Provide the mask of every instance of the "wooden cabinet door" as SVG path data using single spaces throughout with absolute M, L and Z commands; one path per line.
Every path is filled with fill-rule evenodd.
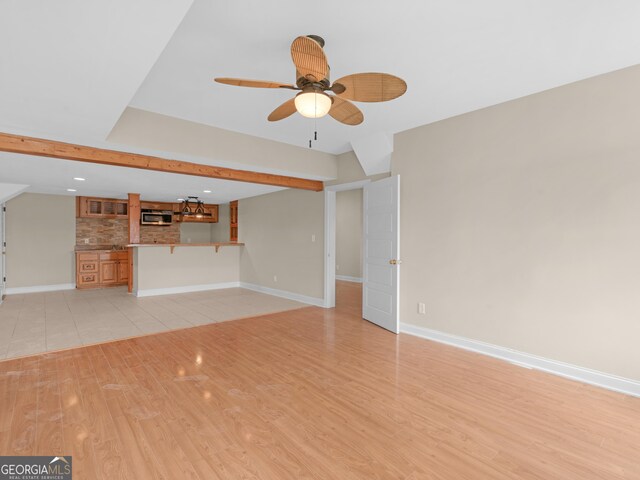
M 128 260 L 121 260 L 119 261 L 118 262 L 118 266 L 117 279 L 118 283 L 128 283 L 129 275 L 129 264 Z
M 207 218 L 210 223 L 218 223 L 219 213 L 219 206 L 217 205 L 208 205 L 206 211 L 210 213 L 211 213 L 211 217 Z
M 230 213 L 230 242 L 238 242 L 238 201 L 236 200 L 229 203 Z
M 118 261 L 100 261 L 100 283 L 105 284 L 109 284 L 116 283 L 118 278 Z
M 116 206 L 117 202 L 110 200 L 103 200 L 102 203 L 102 216 L 108 217 L 112 217 L 116 215 Z
M 102 215 L 102 202 L 98 199 L 86 197 L 77 197 L 77 216 L 82 217 L 98 217 Z
M 128 217 L 128 202 L 126 201 L 121 201 L 116 203 L 116 216 L 119 217 Z

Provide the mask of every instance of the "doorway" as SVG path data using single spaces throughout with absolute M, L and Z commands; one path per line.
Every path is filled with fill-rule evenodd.
M 358 190 L 362 191 L 365 185 L 371 183 L 370 179 L 338 185 L 329 186 L 325 188 L 325 236 L 324 240 L 325 250 L 324 275 L 325 279 L 324 288 L 324 308 L 334 308 L 336 305 L 336 266 L 340 267 L 336 260 L 337 197 L 337 193 Z
M 399 267 L 401 262 L 399 258 L 399 204 L 400 178 L 396 175 L 373 182 L 366 180 L 340 185 L 330 186 L 325 189 L 325 232 L 324 305 L 326 309 L 336 307 L 336 286 L 337 249 L 336 245 L 337 231 L 337 193 L 363 188 L 362 203 L 362 238 L 361 242 L 362 274 L 362 318 L 378 325 L 397 334 L 399 330 Z
M 353 304 L 353 297 L 361 290 L 362 278 L 362 251 L 363 241 L 362 237 L 363 219 L 363 188 L 352 189 L 336 192 L 336 276 L 336 306 L 340 307 L 346 304 Z

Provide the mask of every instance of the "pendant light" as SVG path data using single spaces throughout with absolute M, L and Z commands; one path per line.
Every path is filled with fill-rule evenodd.
M 189 196 L 185 197 L 182 203 L 180 214 L 182 216 L 193 216 L 200 219 L 206 217 L 212 216 L 211 213 L 206 212 L 204 202 L 196 196 Z

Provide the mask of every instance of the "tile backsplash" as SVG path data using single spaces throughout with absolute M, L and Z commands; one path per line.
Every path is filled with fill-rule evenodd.
M 80 218 L 76 218 L 76 245 L 124 245 L 128 244 L 128 219 Z M 169 226 L 157 226 L 141 225 L 141 243 L 180 243 L 180 223 L 176 222 Z M 88 239 L 88 244 L 84 241 Z
M 141 230 L 140 234 L 141 238 L 141 243 L 145 244 L 156 243 L 180 243 L 180 227 L 181 223 L 175 222 L 168 226 L 159 226 L 141 225 Z
M 88 245 L 126 245 L 128 242 L 128 219 L 122 219 L 84 218 L 76 218 L 76 245 L 83 245 L 87 244 L 84 240 L 89 239 Z

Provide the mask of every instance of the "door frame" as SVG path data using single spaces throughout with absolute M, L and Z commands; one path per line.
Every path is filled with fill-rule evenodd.
M 360 189 L 372 181 L 369 179 L 363 180 L 325 187 L 324 198 L 324 294 L 324 308 L 335 308 L 336 275 L 335 271 L 336 267 L 336 192 Z
M 6 223 L 5 218 L 6 206 L 3 201 L 0 205 L 0 305 L 3 301 L 3 299 L 6 288 L 6 284 L 5 280 L 6 276 Z

